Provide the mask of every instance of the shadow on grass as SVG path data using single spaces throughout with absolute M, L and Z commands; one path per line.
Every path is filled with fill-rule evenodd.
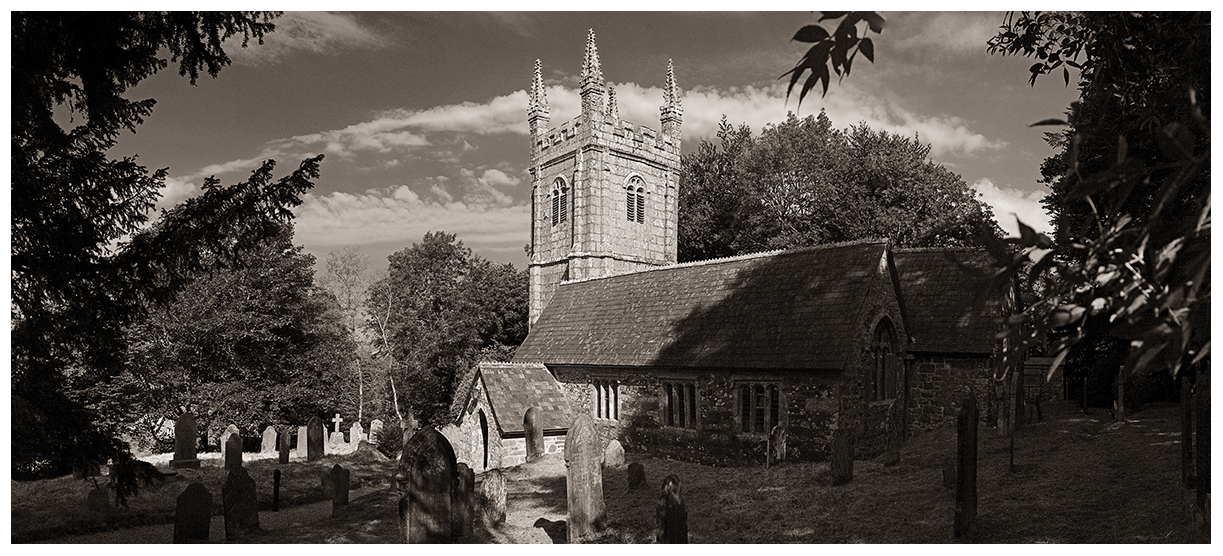
M 566 544 L 568 531 L 567 526 L 567 521 L 552 521 L 541 517 L 534 523 L 534 527 L 542 529 L 552 541 L 553 544 Z

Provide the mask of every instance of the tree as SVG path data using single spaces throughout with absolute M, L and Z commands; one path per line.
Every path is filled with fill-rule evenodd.
M 363 311 L 368 291 L 368 278 L 365 273 L 368 268 L 368 259 L 358 248 L 349 246 L 338 252 L 334 251 L 327 254 L 326 271 L 319 284 L 331 292 L 338 300 L 347 328 L 359 345 L 358 349 L 353 351 L 348 365 L 356 374 L 356 387 L 355 403 L 357 420 L 361 421 L 364 415 L 365 403 L 366 374 L 370 370 L 368 365 L 372 352 L 370 348 L 374 337 L 368 334 L 364 324 L 366 320 Z M 351 380 L 346 377 L 340 388 L 347 399 L 354 398 L 351 394 Z
M 78 396 L 82 389 L 118 374 L 125 358 L 124 328 L 138 321 L 149 302 L 164 303 L 204 265 L 241 265 L 240 254 L 276 233 L 317 175 L 320 156 L 306 160 L 289 176 L 273 181 L 274 162 L 267 161 L 248 181 L 223 188 L 215 179 L 206 180 L 204 194 L 164 214 L 155 234 L 130 235 L 144 225 L 167 175 L 165 168 L 151 173 L 131 157 L 115 160 L 106 155 L 122 130 L 133 131 L 151 112 L 154 100 L 127 100 L 126 90 L 169 64 L 158 54 L 164 50 L 193 84 L 203 70 L 214 77 L 229 61 L 220 44 L 232 35 L 255 41 L 274 29 L 270 13 L 43 13 L 13 13 L 11 191 L 13 472 L 19 478 L 66 472 L 72 465 L 113 459 L 117 470 L 117 497 L 121 502 L 136 489 L 130 454 L 113 430 L 106 430 Z M 74 127 L 63 129 L 64 115 Z
M 417 417 L 428 423 L 439 424 L 447 417 L 456 384 L 481 357 L 508 358 L 525 337 L 527 316 L 527 275 L 509 265 L 497 265 L 475 255 L 452 234 L 430 231 L 423 240 L 390 256 L 388 275 L 371 285 L 369 309 L 372 327 L 379 330 L 386 355 L 392 357 L 398 369 L 394 382 L 411 386 L 410 398 Z
M 772 249 L 791 248 L 868 238 L 891 238 L 897 245 L 919 247 L 973 245 L 978 234 L 1001 235 L 990 209 L 959 176 L 928 160 L 929 148 L 917 139 L 873 130 L 863 123 L 839 132 L 823 111 L 816 117 L 798 118 L 792 114 L 781 124 L 767 126 L 756 139 L 745 125 L 734 129 L 723 119 L 718 134 L 721 147 L 703 140 L 696 152 L 683 157 L 680 196 L 679 260 L 684 261 L 721 257 Z
M 787 98 L 806 70 L 810 72 L 799 94 L 799 104 L 817 83 L 823 83 L 822 95 L 826 94 L 830 81 L 829 63 L 833 72 L 841 78 L 849 75 L 854 59 L 859 52 L 873 63 L 874 59 L 873 40 L 865 35 L 870 32 L 881 33 L 886 21 L 875 12 L 823 12 L 818 22 L 841 19 L 832 34 L 819 25 L 807 25 L 799 29 L 791 40 L 814 44 L 793 68 L 780 77 L 791 76 L 787 91 Z

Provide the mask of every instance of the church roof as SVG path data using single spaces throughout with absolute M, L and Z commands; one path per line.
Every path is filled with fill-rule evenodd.
M 861 332 L 856 330 L 867 294 L 879 275 L 880 264 L 889 249 L 884 241 L 839 244 L 666 266 L 618 276 L 562 283 L 515 354 L 515 361 L 574 365 L 826 369 L 841 369 L 848 363 Z
M 523 418 L 526 411 L 532 405 L 539 407 L 543 430 L 567 429 L 572 420 L 572 410 L 558 383 L 549 371 L 540 363 L 505 363 L 483 362 L 478 364 L 478 371 L 488 395 L 494 419 L 503 433 L 524 433 Z
M 991 259 L 985 251 L 972 249 L 923 248 L 919 249 L 896 249 L 893 253 L 914 341 L 909 351 L 918 352 L 965 353 L 992 354 L 998 325 L 995 320 L 1003 308 L 1002 300 L 996 295 L 987 295 L 991 271 Z

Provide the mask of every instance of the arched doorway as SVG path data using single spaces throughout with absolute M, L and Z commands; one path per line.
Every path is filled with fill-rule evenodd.
M 489 442 L 488 435 L 488 424 L 484 413 L 481 408 L 479 411 L 479 416 L 482 440 L 482 458 L 483 464 L 482 471 L 489 469 L 489 453 L 488 446 Z

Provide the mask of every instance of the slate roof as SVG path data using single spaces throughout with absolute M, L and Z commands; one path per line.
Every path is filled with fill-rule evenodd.
M 559 364 L 623 366 L 703 366 L 743 368 L 842 369 L 852 355 L 864 302 L 888 248 L 886 241 L 870 241 L 839 244 L 673 265 L 617 276 L 562 283 L 516 353 L 514 361 Z
M 566 430 L 572 421 L 572 410 L 558 383 L 546 367 L 537 363 L 503 363 L 483 362 L 478 364 L 478 371 L 490 399 L 494 419 L 502 433 L 524 433 L 523 417 L 527 409 L 533 405 L 540 407 L 543 430 Z
M 990 256 L 982 250 L 968 249 L 911 248 L 894 250 L 893 256 L 899 277 L 914 343 L 909 350 L 913 352 L 927 352 L 989 354 L 993 351 L 997 326 L 994 319 L 1001 314 L 1003 303 L 999 296 L 987 296 L 991 265 Z

